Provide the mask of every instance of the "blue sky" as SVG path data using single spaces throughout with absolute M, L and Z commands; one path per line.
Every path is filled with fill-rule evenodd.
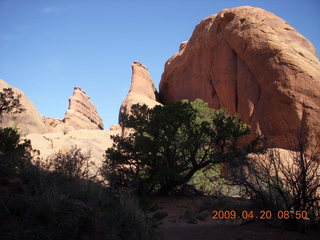
M 24 91 L 35 105 L 40 113 L 46 116 L 63 119 L 68 106 L 68 99 L 72 94 L 74 85 L 84 89 L 91 98 L 104 122 L 106 130 L 112 124 L 117 124 L 119 108 L 129 89 L 131 78 L 131 65 L 133 61 L 138 61 L 147 66 L 156 86 L 158 86 L 165 63 L 178 49 L 181 42 L 189 39 L 196 24 L 206 17 L 216 13 L 223 9 L 246 5 L 263 8 L 274 13 L 285 20 L 311 41 L 319 54 L 320 48 L 320 0 L 314 0 L 227 0 L 223 1 L 203 0 L 164 0 L 160 1 L 150 0 L 121 1 L 76 0 L 72 1 L 64 0 L 0 0 L 0 78 L 5 80 L 11 85 Z

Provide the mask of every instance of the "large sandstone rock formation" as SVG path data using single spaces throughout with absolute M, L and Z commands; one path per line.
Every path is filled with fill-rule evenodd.
M 119 117 L 119 123 L 121 123 L 122 114 L 130 114 L 132 104 L 145 104 L 151 108 L 156 105 L 160 104 L 157 100 L 157 92 L 153 82 L 148 71 L 146 67 L 138 62 L 134 62 L 132 65 L 132 76 L 130 89 L 128 94 L 126 98 L 122 103 L 120 110 Z
M 75 129 L 103 129 L 103 123 L 101 118 L 98 114 L 95 106 L 91 103 L 90 98 L 86 95 L 85 91 L 78 87 L 74 88 L 73 96 L 69 100 L 69 107 L 65 115 L 64 121 L 67 125 L 71 125 Z
M 227 107 L 230 113 L 239 113 L 243 121 L 251 125 L 251 136 L 261 133 L 267 137 L 271 146 L 283 148 L 292 148 L 297 131 L 301 127 L 311 130 L 320 129 L 320 66 L 315 49 L 311 43 L 286 22 L 273 14 L 262 9 L 250 7 L 240 7 L 232 9 L 226 9 L 201 21 L 196 27 L 190 40 L 181 44 L 180 51 L 167 61 L 160 85 L 160 94 L 161 100 L 164 104 L 185 99 L 193 100 L 197 98 L 201 98 L 206 101 L 214 108 Z
M 37 110 L 33 104 L 24 93 L 20 90 L 7 84 L 5 81 L 0 79 L 0 92 L 4 88 L 10 88 L 17 94 L 21 94 L 20 102 L 26 111 L 19 114 L 6 113 L 3 116 L 0 123 L 0 127 L 13 127 L 11 126 L 18 127 L 22 132 L 22 134 L 35 133 L 45 133 L 45 125 L 43 121 L 43 117 L 39 114 Z
M 95 164 L 97 168 L 95 169 L 90 169 L 93 171 L 98 171 L 99 167 L 101 167 L 104 158 L 103 156 L 106 149 L 112 146 L 113 142 L 110 136 L 120 134 L 122 130 L 92 130 L 82 129 L 65 133 L 61 133 L 31 134 L 27 135 L 26 138 L 31 140 L 32 148 L 40 151 L 40 157 L 45 159 L 60 151 L 65 152 L 69 151 L 73 146 L 80 148 L 83 153 L 87 152 L 91 152 L 91 159 Z

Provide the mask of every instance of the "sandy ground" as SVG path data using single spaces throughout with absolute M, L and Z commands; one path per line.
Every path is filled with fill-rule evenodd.
M 320 240 L 320 232 L 314 232 L 302 233 L 290 231 L 285 231 L 279 228 L 272 227 L 266 224 L 262 223 L 249 222 L 244 224 L 243 220 L 232 221 L 212 220 L 212 215 L 209 213 L 205 219 L 200 220 L 195 217 L 199 211 L 199 207 L 203 201 L 203 197 L 164 197 L 155 199 L 155 200 L 162 209 L 161 211 L 167 212 L 168 216 L 162 220 L 163 223 L 159 226 L 159 230 L 164 237 L 165 240 L 217 240 L 269 240 L 279 239 L 286 240 Z

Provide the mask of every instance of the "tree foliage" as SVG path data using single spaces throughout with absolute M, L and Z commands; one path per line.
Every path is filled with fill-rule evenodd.
M 195 173 L 188 183 L 195 187 L 195 188 L 201 192 L 206 195 L 211 195 L 218 196 L 222 195 L 222 192 L 226 186 L 226 183 L 224 179 L 221 175 L 222 164 L 209 164 L 209 165 L 200 170 Z
M 239 161 L 245 159 L 248 153 L 255 151 L 259 139 L 244 147 L 238 147 L 238 140 L 249 133 L 249 126 L 240 121 L 237 115 L 228 115 L 226 109 L 214 110 L 209 108 L 207 104 L 201 100 L 190 102 L 186 100 L 163 106 L 156 106 L 150 110 L 146 105 L 132 105 L 131 114 L 123 116 L 123 127 L 131 129 L 125 136 L 113 136 L 114 146 L 106 150 L 106 157 L 103 170 L 112 187 L 124 186 L 148 194 L 153 193 L 168 194 L 177 187 L 187 183 L 197 171 L 211 164 L 223 163 L 233 161 Z
M 14 114 L 24 112 L 22 111 L 26 111 L 20 102 L 21 94 L 15 94 L 13 90 L 10 88 L 4 88 L 2 92 L 0 92 L 0 117 L 5 113 L 9 113 L 9 112 Z
M 30 166 L 33 152 L 30 140 L 21 140 L 20 135 L 18 129 L 12 128 L 5 128 L 0 130 L 0 178 L 3 177 L 15 175 L 21 173 L 25 167 Z
M 30 141 L 26 140 L 21 140 L 20 135 L 18 129 L 14 128 L 0 128 L 0 177 L 15 174 L 20 172 L 25 165 L 30 163 L 31 155 L 31 145 Z M 20 113 L 26 110 L 23 107 L 20 102 L 21 94 L 15 94 L 11 88 L 4 88 L 0 94 L 0 121 L 1 123 L 1 118 L 4 113 Z

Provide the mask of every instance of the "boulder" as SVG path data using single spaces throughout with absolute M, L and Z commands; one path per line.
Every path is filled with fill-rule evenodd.
M 45 119 L 46 133 L 56 133 L 58 132 L 66 134 L 68 132 L 75 130 L 72 126 L 65 123 L 64 122 L 63 120 L 49 117 L 48 117 L 46 118 Z
M 3 80 L 0 79 L 0 92 L 4 88 L 11 88 L 17 95 L 21 94 L 20 102 L 25 110 L 24 112 L 17 114 L 8 113 L 4 113 L 0 123 L 0 127 L 16 127 L 20 129 L 23 135 L 31 133 L 44 133 L 46 129 L 45 126 L 43 117 L 38 112 L 36 108 L 33 104 L 28 98 L 21 90 L 11 86 Z
M 271 13 L 260 8 L 246 7 L 238 7 L 231 9 L 226 9 L 201 21 L 196 27 L 190 40 L 181 44 L 180 51 L 173 56 L 166 62 L 160 85 L 160 99 L 163 104 L 171 103 L 184 99 L 194 100 L 200 98 L 209 103 L 210 107 L 217 108 L 226 107 L 230 113 L 238 113 L 243 121 L 251 125 L 251 139 L 258 134 L 266 135 L 270 147 L 290 149 L 294 148 L 299 129 L 305 129 L 312 142 L 313 130 L 320 129 L 319 121 L 320 115 L 320 64 L 314 47 L 308 40 L 282 19 Z
M 111 125 L 109 129 L 110 130 L 121 130 L 121 126 L 118 124 L 114 124 L 116 125 Z

